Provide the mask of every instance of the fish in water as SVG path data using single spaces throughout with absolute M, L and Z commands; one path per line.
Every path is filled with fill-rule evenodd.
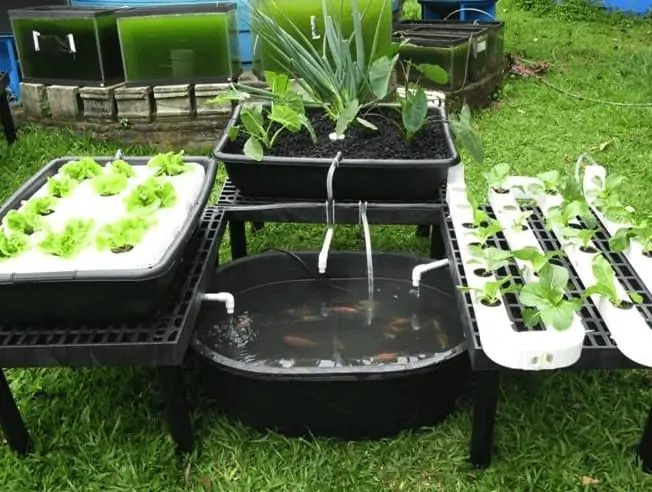
M 399 317 L 391 318 L 387 327 L 386 330 L 391 333 L 398 334 L 402 333 L 411 327 L 411 320 L 407 318 Z
M 383 335 L 384 338 L 388 340 L 395 340 L 397 337 L 397 335 L 392 333 L 386 332 L 384 332 Z
M 292 322 L 295 323 L 305 322 L 309 323 L 321 321 L 324 319 L 321 315 L 317 315 L 313 314 L 314 315 L 308 315 L 302 316 Z
M 296 348 L 312 348 L 317 347 L 317 343 L 305 337 L 287 335 L 283 337 L 283 339 L 285 344 L 291 347 Z
M 333 306 L 328 309 L 329 312 L 338 314 L 349 315 L 355 315 L 359 314 L 359 309 L 354 306 L 348 305 L 342 305 L 340 306 Z
M 382 363 L 395 362 L 398 356 L 398 354 L 394 352 L 384 352 L 376 355 L 371 358 L 372 361 L 378 363 Z

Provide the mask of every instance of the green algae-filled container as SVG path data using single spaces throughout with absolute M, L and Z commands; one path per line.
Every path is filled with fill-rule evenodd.
M 300 30 L 302 35 L 311 42 L 314 47 L 321 52 L 324 40 L 324 28 L 322 0 L 251 0 L 253 9 L 257 9 L 275 20 L 286 31 L 290 33 L 294 32 L 293 24 Z M 377 26 L 379 27 L 376 53 L 387 53 L 390 47 L 392 32 L 392 0 L 358 0 L 358 9 L 362 16 L 362 27 L 364 34 L 365 47 L 367 59 L 371 50 Z M 256 36 L 254 24 L 252 27 L 252 35 L 254 43 L 254 51 L 253 70 L 259 76 L 266 70 L 279 72 L 283 71 L 273 59 L 272 51 Z M 351 1 L 333 0 L 326 0 L 327 11 L 336 24 L 341 21 L 343 36 L 350 36 L 353 31 L 353 21 Z M 296 39 L 302 38 L 297 34 Z
M 170 7 L 137 8 L 120 10 L 116 14 L 126 82 L 130 85 L 147 85 L 181 83 L 200 83 L 221 82 L 238 77 L 242 70 L 238 47 L 237 9 L 235 2 L 218 5 L 209 4 L 191 5 L 181 5 Z
M 414 64 L 431 64 L 438 65 L 445 69 L 449 78 L 448 83 L 444 85 L 438 85 L 428 79 L 421 77 L 420 82 L 425 87 L 449 90 L 458 90 L 468 83 L 469 79 L 468 66 L 471 45 L 469 37 L 464 35 L 442 34 L 441 35 L 420 37 L 416 35 L 411 35 L 407 37 L 395 38 L 396 42 L 407 39 L 408 43 L 399 48 L 399 58 L 404 62 L 410 61 Z M 413 82 L 419 77 L 417 70 L 410 70 L 410 77 Z M 398 75 L 400 80 L 403 74 L 399 69 Z
M 9 13 L 20 61 L 24 81 L 28 82 L 73 84 L 103 86 L 114 84 L 123 81 L 123 71 L 114 10 L 108 9 L 55 6 L 11 10 Z

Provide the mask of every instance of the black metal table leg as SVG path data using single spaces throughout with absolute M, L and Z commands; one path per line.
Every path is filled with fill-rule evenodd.
M 430 237 L 430 257 L 436 259 L 444 258 L 446 256 L 446 252 L 441 229 L 441 226 L 437 224 L 433 224 L 431 228 Z
M 651 406 L 647 419 L 640 444 L 638 448 L 638 453 L 641 459 L 644 471 L 648 473 L 652 473 L 652 408 Z
M 237 259 L 247 255 L 245 225 L 243 221 L 239 221 L 229 220 L 229 225 L 232 259 Z
M 3 126 L 5 138 L 9 144 L 15 142 L 16 138 L 16 133 L 14 124 L 10 109 L 8 97 L 6 90 L 0 86 L 0 122 Z
M 189 409 L 186 398 L 185 387 L 183 379 L 183 371 L 181 366 L 163 366 L 157 368 L 157 376 L 159 385 L 164 402 L 164 411 L 166 420 L 172 437 L 176 444 L 178 452 L 191 452 L 194 445 L 194 436 L 191 422 Z
M 0 427 L 2 427 L 6 439 L 11 449 L 20 454 L 27 454 L 32 448 L 32 443 L 29 435 L 13 397 L 7 381 L 3 371 L 0 368 Z
M 499 373 L 495 371 L 482 371 L 475 373 L 476 379 L 473 400 L 474 405 L 473 414 L 473 426 L 470 444 L 470 460 L 473 465 L 480 468 L 487 468 L 491 462 L 493 443 L 494 424 L 498 398 L 499 380 Z
M 251 228 L 252 232 L 258 232 L 262 230 L 264 230 L 265 224 L 264 222 L 260 222 L 256 221 L 257 222 L 252 222 Z

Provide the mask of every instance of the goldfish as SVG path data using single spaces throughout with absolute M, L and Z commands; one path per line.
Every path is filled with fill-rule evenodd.
M 359 309 L 355 307 L 343 305 L 344 306 L 334 306 L 329 308 L 329 311 L 333 313 L 350 315 L 354 315 L 359 313 Z
M 284 343 L 289 346 L 295 348 L 313 348 L 317 346 L 317 343 L 307 338 L 296 336 L 287 335 L 283 337 Z
M 376 355 L 371 358 L 372 361 L 378 363 L 384 363 L 393 362 L 397 360 L 398 354 L 394 352 L 384 352 Z

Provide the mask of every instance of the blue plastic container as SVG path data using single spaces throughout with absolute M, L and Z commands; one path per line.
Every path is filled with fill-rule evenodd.
M 422 8 L 422 18 L 426 20 L 446 19 L 450 20 L 471 21 L 477 20 L 482 21 L 491 21 L 495 19 L 496 15 L 496 10 L 495 8 L 496 0 L 418 0 Z
M 602 0 L 606 8 L 613 9 L 628 12 L 634 13 L 642 15 L 652 11 L 652 0 Z
M 15 48 L 13 36 L 9 35 L 0 35 L 0 72 L 7 72 L 9 75 L 10 83 L 8 88 L 10 92 L 10 100 L 20 100 L 20 73 L 17 54 Z

